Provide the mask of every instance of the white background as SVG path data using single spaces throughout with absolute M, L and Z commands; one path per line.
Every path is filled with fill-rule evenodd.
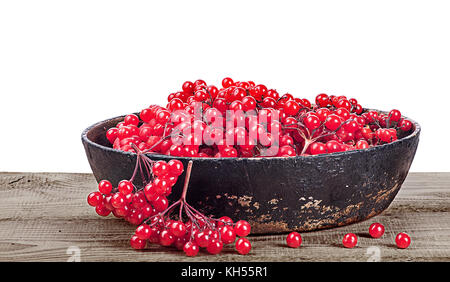
M 167 94 L 180 89 L 183 81 L 201 78 L 212 84 L 219 84 L 223 77 L 230 76 L 237 80 L 253 80 L 278 90 L 313 100 L 316 94 L 323 92 L 357 98 L 363 106 L 387 110 L 398 108 L 407 116 L 417 120 L 423 127 L 419 148 L 411 171 L 450 171 L 449 159 L 450 34 L 450 1 L 247 1 L 17 1 L 0 1 L 0 171 L 48 171 L 91 172 L 80 139 L 81 131 L 92 123 L 114 116 L 137 111 L 154 103 L 165 104 Z

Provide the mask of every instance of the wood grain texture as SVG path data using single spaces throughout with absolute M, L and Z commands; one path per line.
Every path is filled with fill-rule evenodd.
M 183 253 L 172 249 L 153 246 L 144 251 L 135 251 L 130 248 L 128 241 L 135 228 L 122 220 L 112 217 L 100 218 L 86 202 L 87 194 L 96 189 L 96 183 L 92 174 L 44 173 L 0 173 L 0 261 L 67 261 L 70 256 L 66 250 L 73 245 L 79 248 L 81 261 L 367 261 L 373 255 L 371 246 L 378 247 L 381 261 L 450 261 L 450 173 L 410 173 L 399 193 L 389 208 L 381 214 L 364 222 L 335 229 L 312 232 L 302 234 L 303 244 L 298 250 L 285 247 L 285 235 L 251 237 L 253 248 L 250 254 L 246 256 L 237 255 L 231 247 L 226 247 L 221 255 L 214 256 L 203 253 L 194 258 L 185 257 Z M 397 232 L 408 232 L 412 238 L 412 244 L 408 249 L 400 250 L 395 247 L 394 239 Z M 368 226 L 374 222 L 382 222 L 386 228 L 386 234 L 380 239 L 368 238 Z M 359 237 L 358 246 L 353 249 L 346 249 L 341 246 L 342 235 L 349 232 L 356 233 Z

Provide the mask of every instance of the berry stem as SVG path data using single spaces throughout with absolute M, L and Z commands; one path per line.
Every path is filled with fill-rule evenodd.
M 192 169 L 193 162 L 192 160 L 188 162 L 188 167 L 187 165 L 185 180 L 183 188 L 182 195 L 180 200 L 183 200 L 181 201 L 186 202 L 186 196 L 188 188 L 190 177 Z

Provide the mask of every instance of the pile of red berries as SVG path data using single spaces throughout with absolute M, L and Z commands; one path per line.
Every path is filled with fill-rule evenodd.
M 286 238 L 286 242 L 288 246 L 292 248 L 299 248 L 302 242 L 302 239 L 300 234 L 296 232 L 291 232 Z M 401 232 L 396 235 L 395 242 L 398 248 L 404 249 L 410 246 L 411 240 L 408 234 Z M 384 226 L 377 222 L 370 225 L 369 229 L 369 233 L 372 238 L 380 238 L 384 234 L 385 230 Z M 348 233 L 343 236 L 342 243 L 345 248 L 352 248 L 356 246 L 358 241 L 357 236 L 353 233 Z
M 402 117 L 400 111 L 394 109 L 387 114 L 374 111 L 365 111 L 355 98 L 322 94 L 316 95 L 315 104 L 304 98 L 296 98 L 288 93 L 281 95 L 274 89 L 269 89 L 264 85 L 248 81 L 234 82 L 230 77 L 222 80 L 222 87 L 211 86 L 201 79 L 194 82 L 187 81 L 182 86 L 182 90 L 169 95 L 166 107 L 154 105 L 142 110 L 138 116 L 133 114 L 127 115 L 123 121 L 107 131 L 106 136 L 116 150 L 133 151 L 132 143 L 143 151 L 175 156 L 192 157 L 245 157 L 272 156 L 285 157 L 303 155 L 313 155 L 338 152 L 366 148 L 395 141 L 402 133 L 412 130 L 412 122 Z
M 169 206 L 167 196 L 171 194 L 172 188 L 184 170 L 183 164 L 179 160 L 161 161 L 152 161 L 133 145 L 138 155 L 136 168 L 130 180 L 121 180 L 116 188 L 107 180 L 99 181 L 98 190 L 89 194 L 87 200 L 89 205 L 93 206 L 99 215 L 106 216 L 112 213 L 119 218 L 123 218 L 130 223 L 138 226 L 130 241 L 132 248 L 137 249 L 144 249 L 149 242 L 163 246 L 172 246 L 184 251 L 187 256 L 196 256 L 200 248 L 205 248 L 209 254 L 219 254 L 225 245 L 235 243 L 235 248 L 239 254 L 248 254 L 251 249 L 251 243 L 246 237 L 251 232 L 251 225 L 242 219 L 234 223 L 231 218 L 224 216 L 218 219 L 206 216 L 186 202 L 186 196 L 192 165 L 192 160 L 188 166 L 183 191 L 181 198 Z M 142 189 L 133 185 L 133 181 L 139 171 L 145 185 Z M 174 210 L 179 207 L 179 213 L 175 215 Z
M 120 181 L 117 187 L 113 187 L 110 181 L 106 180 L 100 181 L 98 185 L 98 191 L 90 193 L 87 200 L 89 205 L 94 206 L 98 215 L 106 216 L 112 213 L 119 218 L 123 218 L 130 223 L 135 225 L 140 224 L 143 220 L 161 212 L 168 208 L 168 201 L 167 196 L 171 193 L 171 189 L 183 171 L 183 164 L 177 160 L 172 160 L 167 163 L 163 161 L 159 161 L 152 164 L 153 173 L 156 177 L 149 182 L 144 189 L 137 189 L 133 184 L 132 180 L 124 180 Z
M 145 248 L 147 242 L 159 244 L 162 246 L 174 246 L 178 249 L 184 251 L 187 256 L 196 256 L 201 248 L 205 248 L 208 253 L 213 254 L 219 254 L 225 245 L 231 244 L 235 243 L 235 247 L 238 253 L 244 255 L 249 253 L 251 249 L 250 241 L 246 237 L 250 232 L 250 226 L 248 222 L 241 220 L 235 223 L 228 217 L 224 216 L 216 220 L 202 217 L 199 217 L 194 221 L 189 220 L 185 222 L 178 220 L 166 219 L 157 216 L 146 220 L 144 224 L 139 225 L 131 239 L 131 246 L 135 249 L 141 249 Z M 237 236 L 241 237 L 236 240 Z

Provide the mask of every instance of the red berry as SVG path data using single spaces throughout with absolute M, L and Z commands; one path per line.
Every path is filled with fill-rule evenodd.
M 169 171 L 169 167 L 165 161 L 158 161 L 153 164 L 152 171 L 155 176 L 161 176 L 166 175 Z
M 221 241 L 213 239 L 213 240 L 210 241 L 207 247 L 208 254 L 209 253 L 215 255 L 220 253 L 222 251 L 223 247 L 223 243 Z
M 106 133 L 106 137 L 111 144 L 113 144 L 116 139 L 118 136 L 118 129 L 114 127 L 112 128 L 110 128 Z
M 315 142 L 311 144 L 309 148 L 311 155 L 326 154 L 327 152 L 326 145 L 320 142 Z
M 398 110 L 394 109 L 390 111 L 389 116 L 389 120 L 393 122 L 398 122 L 401 118 L 401 112 Z
M 299 112 L 300 108 L 299 104 L 296 101 L 292 100 L 288 100 L 284 105 L 284 112 L 289 115 L 293 116 L 297 114 Z
M 188 94 L 192 94 L 194 89 L 194 84 L 191 82 L 189 81 L 187 81 L 183 83 L 182 88 L 184 92 Z
M 205 231 L 201 231 L 201 232 L 196 233 L 195 240 L 199 247 L 206 248 L 208 245 L 210 240 L 210 236 Z
M 141 120 L 146 123 L 150 122 L 151 119 L 152 121 L 153 116 L 151 110 L 148 108 L 141 110 L 140 116 L 139 114 Z
M 135 235 L 139 238 L 143 240 L 146 240 L 150 238 L 152 231 L 149 225 L 145 224 L 143 224 L 136 228 Z
M 374 238 L 379 238 L 383 235 L 385 230 L 383 225 L 379 223 L 374 223 L 370 225 L 369 230 L 369 234 Z
M 227 77 L 223 79 L 222 82 L 222 86 L 225 88 L 227 88 L 234 85 L 234 81 L 231 78 Z
M 186 227 L 184 223 L 180 221 L 175 221 L 170 225 L 169 229 L 170 233 L 177 237 L 182 237 L 185 235 L 186 231 Z
M 236 235 L 241 237 L 245 237 L 250 234 L 251 228 L 250 224 L 246 221 L 242 220 L 239 220 L 236 224 L 234 228 L 235 228 Z
M 103 180 L 99 182 L 98 187 L 99 191 L 103 194 L 105 195 L 109 195 L 111 193 L 112 189 L 112 185 L 110 181 L 106 180 Z
M 302 241 L 301 235 L 299 233 L 295 232 L 292 232 L 287 236 L 286 241 L 287 245 L 292 248 L 297 248 L 301 245 Z
M 95 209 L 97 214 L 101 216 L 107 216 L 111 213 L 111 209 L 110 211 L 104 204 L 100 203 L 101 204 L 97 205 Z
M 132 194 L 132 200 L 131 198 L 132 206 L 137 209 L 141 209 L 145 207 L 148 203 L 147 202 L 146 197 L 143 191 L 142 190 Z
M 223 216 L 221 217 L 220 217 L 218 222 L 217 223 L 217 227 L 226 226 L 228 224 L 233 224 L 233 220 L 229 217 L 227 216 Z
M 112 211 L 115 216 L 121 218 L 128 216 L 130 213 L 131 208 L 128 207 L 130 206 L 125 205 L 125 206 L 121 208 L 117 208 Z
M 362 114 L 363 110 L 362 106 L 360 104 L 356 104 L 352 110 L 353 112 L 359 115 Z
M 89 205 L 95 207 L 101 203 L 102 203 L 103 199 L 103 195 L 99 192 L 93 192 L 89 194 L 87 198 L 87 201 Z
M 408 234 L 404 233 L 398 233 L 395 239 L 395 240 L 397 247 L 403 249 L 408 248 L 411 242 L 411 240 Z
M 256 108 L 257 103 L 255 99 L 251 96 L 247 96 L 242 99 L 242 110 L 247 112 L 248 111 L 255 110 Z
M 400 121 L 398 126 L 399 126 L 400 129 L 404 131 L 409 131 L 412 127 L 412 123 L 408 120 L 404 119 Z
M 319 118 L 317 115 L 313 114 L 309 114 L 303 121 L 305 126 L 311 131 L 318 128 L 319 127 L 321 123 Z
M 317 94 L 316 101 L 315 99 L 317 105 L 321 107 L 328 107 L 326 106 L 331 105 L 331 101 L 328 95 L 323 93 L 318 95 Z
M 348 233 L 343 237 L 343 241 L 342 242 L 344 246 L 344 247 L 348 248 L 352 248 L 356 246 L 357 242 L 357 237 L 356 235 L 352 233 Z
M 119 182 L 118 189 L 123 195 L 127 195 L 132 193 L 134 188 L 133 189 L 133 185 L 130 181 L 126 180 L 123 180 Z
M 167 209 L 168 207 L 168 201 L 166 197 L 162 196 L 158 196 L 153 202 L 152 200 L 152 204 L 156 211 L 161 212 Z
M 112 205 L 111 203 L 112 197 L 112 195 L 108 195 L 103 197 L 103 204 L 107 209 L 111 211 L 115 209 Z
M 165 110 L 161 110 L 157 112 L 156 119 L 157 122 L 162 125 L 166 124 L 170 119 L 170 115 L 171 115 L 169 111 Z
M 130 223 L 134 225 L 138 225 L 141 224 L 144 219 L 143 217 L 143 213 L 137 210 L 133 209 L 128 213 L 126 220 Z
M 184 246 L 186 243 L 188 239 L 185 237 L 176 237 L 176 239 L 174 243 L 173 244 L 176 248 L 178 250 L 183 250 Z
M 340 117 L 334 114 L 330 114 L 332 115 L 328 115 L 326 119 L 324 124 L 326 128 L 327 128 L 332 131 L 335 131 L 341 124 L 342 123 Z
M 114 208 L 121 208 L 125 206 L 126 204 L 126 200 L 125 196 L 121 193 L 116 193 L 112 196 L 111 203 Z
M 172 160 L 168 162 L 169 172 L 171 175 L 178 176 L 182 174 L 183 170 L 183 165 L 181 161 L 177 160 Z
M 335 140 L 330 140 L 325 144 L 327 152 L 330 153 L 332 153 L 344 151 L 342 144 Z
M 251 249 L 251 245 L 250 241 L 246 238 L 239 238 L 236 242 L 235 247 L 238 253 L 242 255 L 245 255 L 249 253 Z
M 133 114 L 129 114 L 131 115 L 127 115 L 124 120 L 124 125 L 133 125 L 138 126 L 139 122 L 139 118 L 135 115 Z
M 166 192 L 168 188 L 169 190 L 170 185 L 168 181 L 165 178 L 159 177 L 154 180 L 153 184 L 155 187 L 155 192 L 159 195 L 164 195 Z
M 138 236 L 134 235 L 133 235 L 130 240 L 130 244 L 133 249 L 138 249 L 136 250 L 143 249 L 144 249 L 146 245 L 146 240 L 140 239 Z
M 159 235 L 159 243 L 163 246 L 169 246 L 173 244 L 175 242 L 176 238 L 167 230 L 163 230 Z
M 224 244 L 230 244 L 234 242 L 236 238 L 236 233 L 233 227 L 229 226 L 224 226 L 220 228 L 220 231 L 221 239 Z
M 183 250 L 185 252 L 186 256 L 191 256 L 189 257 L 196 256 L 198 254 L 199 250 L 199 246 L 194 242 L 188 242 L 184 245 Z
M 365 140 L 359 140 L 356 144 L 356 148 L 359 149 L 366 149 L 370 147 L 368 142 Z
M 159 196 L 161 196 L 157 193 L 155 185 L 154 185 L 151 183 L 150 183 L 146 185 L 144 189 L 144 193 L 148 201 L 153 202 Z

